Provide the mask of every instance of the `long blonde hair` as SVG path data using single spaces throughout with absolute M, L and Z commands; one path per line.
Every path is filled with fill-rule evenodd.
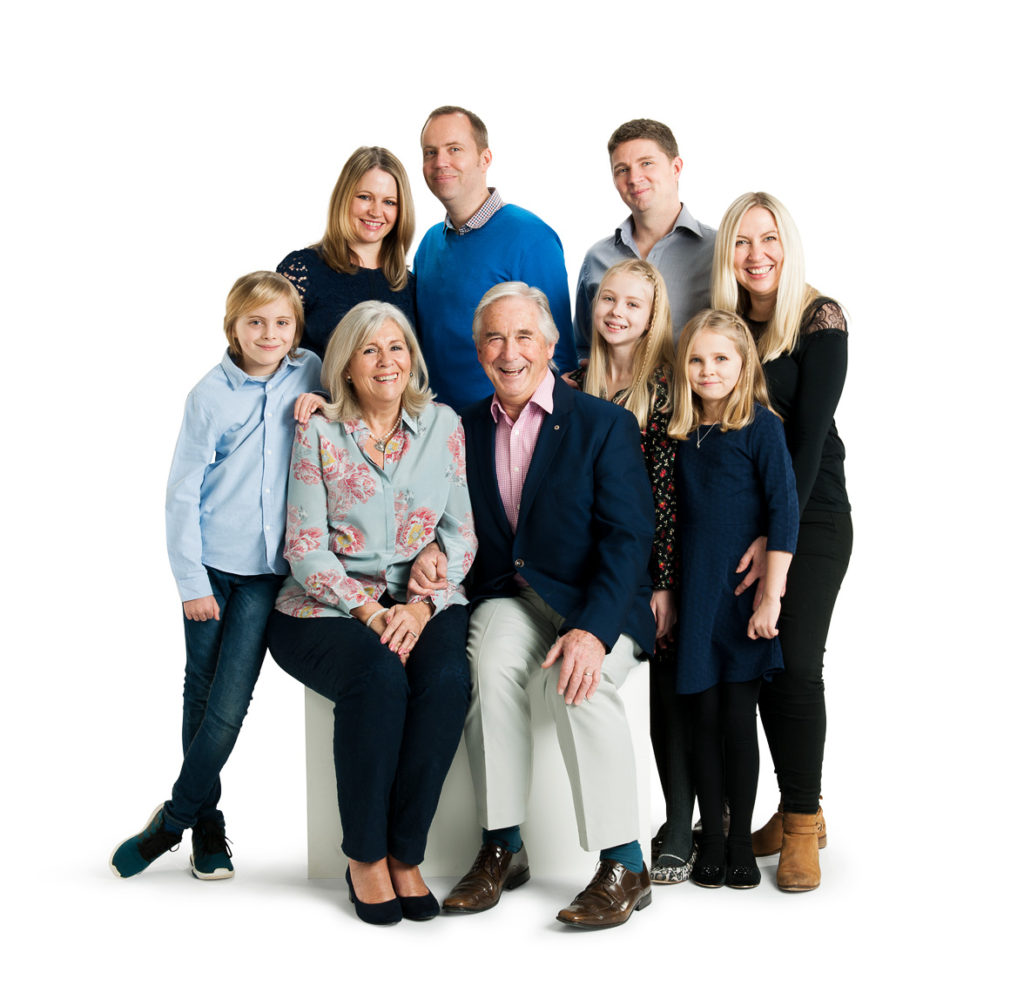
M 753 207 L 762 207 L 771 213 L 775 221 L 784 255 L 775 306 L 764 333 L 757 342 L 757 350 L 762 364 L 794 350 L 799 339 L 801 320 L 807 308 L 821 294 L 805 282 L 805 266 L 802 242 L 792 217 L 782 203 L 772 195 L 762 192 L 749 192 L 736 199 L 725 212 L 717 234 L 713 258 L 711 302 L 714 308 L 748 315 L 750 308 L 749 294 L 736 281 L 734 265 L 734 251 L 738 231 L 744 215 Z
M 657 268 L 647 261 L 632 259 L 616 263 L 606 271 L 594 299 L 594 309 L 598 304 L 604 284 L 613 276 L 623 274 L 639 278 L 652 287 L 651 312 L 645 332 L 634 344 L 632 356 L 632 377 L 621 404 L 637 418 L 641 431 L 645 431 L 655 403 L 655 387 L 660 374 L 671 376 L 673 361 L 672 323 L 667 290 L 664 280 Z M 591 355 L 583 383 L 584 392 L 606 399 L 612 399 L 609 393 L 611 350 L 601 334 L 595 330 L 592 335 Z M 672 407 L 669 399 L 663 408 L 666 412 Z
M 688 368 L 695 338 L 704 330 L 722 335 L 730 340 L 736 348 L 741 360 L 741 372 L 735 387 L 726 400 L 724 411 L 719 423 L 721 432 L 740 429 L 753 422 L 755 402 L 771 410 L 765 377 L 752 336 L 745 322 L 733 312 L 715 309 L 706 309 L 701 311 L 686 324 L 678 341 L 674 398 L 674 413 L 668 427 L 669 436 L 683 441 L 700 422 L 703 412 L 702 399 L 694 393 L 689 381 Z
M 415 230 L 414 206 L 408 177 L 404 168 L 396 156 L 386 148 L 375 146 L 364 146 L 357 149 L 345 163 L 330 197 L 326 229 L 321 242 L 314 246 L 328 266 L 339 272 L 353 275 L 359 267 L 354 260 L 355 231 L 350 216 L 352 199 L 364 175 L 373 169 L 380 169 L 393 177 L 397 186 L 398 215 L 395 225 L 382 242 L 380 250 L 380 268 L 393 291 L 401 290 L 407 284 L 408 274 L 406 260 Z

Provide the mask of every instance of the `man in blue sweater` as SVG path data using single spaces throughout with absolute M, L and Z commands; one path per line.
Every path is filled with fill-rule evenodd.
M 494 284 L 518 280 L 545 291 L 560 335 L 553 360 L 563 373 L 576 367 L 567 276 L 562 245 L 555 231 L 528 210 L 503 202 L 496 189 L 487 187 L 487 171 L 492 159 L 485 125 L 478 116 L 461 107 L 443 106 L 431 112 L 421 133 L 424 180 L 446 210 L 445 220 L 426 231 L 414 257 L 418 335 L 429 372 L 431 385 L 439 400 L 458 410 L 492 393 L 494 388 L 480 367 L 472 335 L 472 318 L 478 302 Z

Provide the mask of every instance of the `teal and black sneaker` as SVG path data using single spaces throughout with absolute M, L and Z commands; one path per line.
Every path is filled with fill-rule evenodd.
M 170 830 L 165 825 L 163 813 L 163 804 L 157 807 L 140 833 L 128 838 L 117 847 L 112 854 L 109 861 L 110 866 L 115 875 L 125 878 L 138 874 L 149 866 L 151 862 L 164 853 L 177 847 L 183 836 Z
M 192 873 L 196 878 L 204 880 L 226 879 L 234 876 L 234 868 L 231 859 L 231 852 L 227 842 L 224 825 L 215 819 L 206 819 L 198 822 L 192 829 L 192 852 L 191 859 Z

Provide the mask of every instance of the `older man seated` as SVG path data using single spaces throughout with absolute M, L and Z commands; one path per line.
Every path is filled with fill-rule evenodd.
M 617 926 L 651 902 L 651 884 L 639 844 L 635 759 L 619 689 L 632 669 L 653 649 L 654 631 L 647 567 L 654 527 L 651 491 L 643 462 L 637 421 L 627 410 L 569 388 L 549 368 L 559 335 L 543 291 L 512 281 L 491 288 L 476 307 L 472 328 L 479 360 L 496 393 L 463 411 L 468 480 L 479 543 L 472 577 L 469 652 L 473 691 L 465 732 L 483 838 L 476 862 L 443 902 L 446 913 L 476 913 L 495 906 L 503 892 L 529 880 L 529 863 L 520 833 L 529 795 L 532 745 L 527 682 L 538 668 L 544 669 L 544 696 L 553 716 L 574 799 L 580 843 L 588 851 L 601 850 L 595 877 L 556 918 L 585 930 Z M 417 574 L 425 585 L 444 571 L 444 562 L 424 556 Z

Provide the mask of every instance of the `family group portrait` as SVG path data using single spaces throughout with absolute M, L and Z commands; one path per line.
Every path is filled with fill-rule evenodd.
M 542 978 L 792 984 L 792 970 L 848 987 L 1000 976 L 1008 924 L 992 894 L 1001 860 L 974 861 L 976 791 L 1012 825 L 1021 805 L 1005 788 L 1019 744 L 1007 706 L 1019 681 L 1009 619 L 1015 558 L 1000 497 L 1014 492 L 1007 428 L 1019 337 L 979 312 L 976 296 L 1020 207 L 1005 208 L 1005 34 L 991 17 L 879 6 L 871 23 L 849 11 L 678 8 L 468 11 L 209 5 L 156 16 L 109 3 L 89 12 L 60 5 L 47 45 L 39 12 L 18 14 L 22 98 L 7 115 L 20 150 L 5 196 L 8 272 L 30 260 L 29 287 L 11 288 L 20 323 L 44 334 L 42 358 L 11 378 L 7 439 L 23 485 L 9 486 L 19 588 L 40 576 L 42 535 L 60 536 L 62 579 L 7 616 L 20 639 L 5 734 L 9 773 L 34 831 L 9 831 L 17 905 L 11 976 L 29 990 L 92 975 L 116 989 L 187 982 L 439 984 L 489 965 L 500 990 Z M 984 36 L 994 56 L 926 78 L 933 65 Z M 966 402 L 997 407 L 989 421 L 954 416 Z M 1010 673 L 1005 691 L 986 677 L 985 659 Z

